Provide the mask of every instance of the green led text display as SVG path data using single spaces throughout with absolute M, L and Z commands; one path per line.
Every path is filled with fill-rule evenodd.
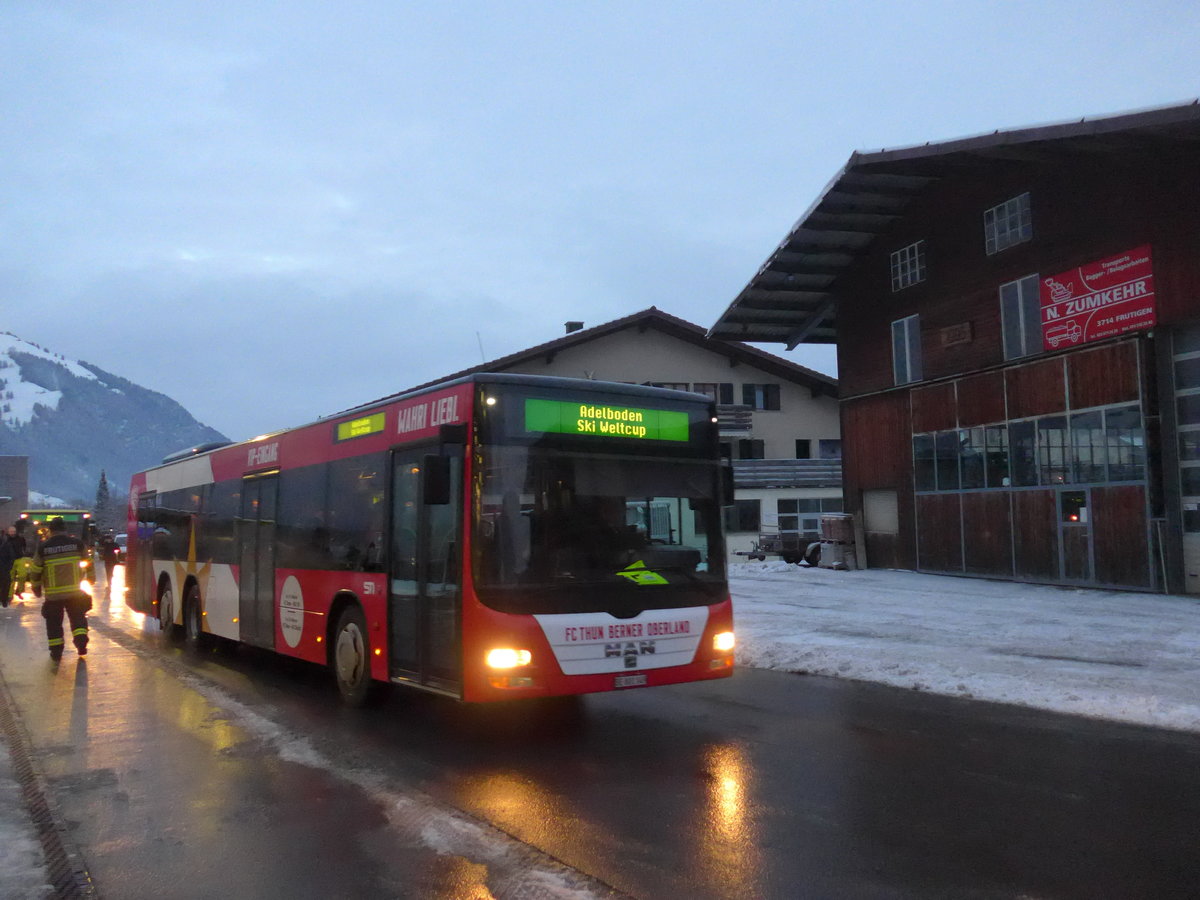
M 613 437 L 649 440 L 686 442 L 689 438 L 689 418 L 687 413 L 681 412 L 591 403 L 534 399 L 525 399 L 525 429 L 531 432 L 547 432 L 599 437 Z
M 381 432 L 385 429 L 385 413 L 379 413 L 338 424 L 336 430 L 336 441 L 343 441 Z

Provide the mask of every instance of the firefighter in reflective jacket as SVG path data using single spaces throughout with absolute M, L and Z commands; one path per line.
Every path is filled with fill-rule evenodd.
M 44 597 L 42 614 L 45 619 L 50 655 L 53 661 L 61 660 L 64 649 L 64 635 L 62 619 L 65 611 L 71 625 L 73 642 L 81 658 L 87 654 L 88 632 L 86 613 L 91 606 L 91 598 L 81 589 L 80 582 L 86 576 L 91 557 L 83 541 L 67 533 L 62 518 L 54 517 L 48 522 L 50 534 L 40 542 L 33 558 L 31 573 L 36 592 Z

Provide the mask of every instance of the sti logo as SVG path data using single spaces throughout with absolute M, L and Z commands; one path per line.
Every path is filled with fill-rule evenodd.
M 641 655 L 651 655 L 655 653 L 655 641 L 647 640 L 638 642 L 612 643 L 605 644 L 605 658 L 624 658 L 624 666 L 629 669 L 636 668 Z

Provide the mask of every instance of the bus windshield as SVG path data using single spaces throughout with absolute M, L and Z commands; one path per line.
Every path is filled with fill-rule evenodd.
M 580 452 L 525 446 L 486 446 L 479 480 L 480 498 L 473 526 L 473 574 L 477 594 L 483 603 L 504 612 L 533 613 L 605 611 L 620 616 L 633 616 L 645 609 L 691 606 L 724 601 L 724 557 L 721 551 L 718 466 L 696 460 Z
M 91 512 L 80 509 L 48 509 L 32 509 L 21 511 L 17 524 L 18 533 L 23 535 L 29 544 L 28 551 L 32 555 L 38 542 L 46 538 L 49 534 L 48 522 L 55 517 L 62 519 L 67 533 L 86 542 L 90 541 L 92 533 L 90 528 Z

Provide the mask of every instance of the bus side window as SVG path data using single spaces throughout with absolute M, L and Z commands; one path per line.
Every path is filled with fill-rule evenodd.
M 384 529 L 385 516 L 384 489 L 388 459 L 383 453 L 330 462 L 329 481 L 329 493 L 331 550 L 339 568 L 356 571 L 372 571 L 371 566 L 378 567 L 380 558 L 377 542 Z

